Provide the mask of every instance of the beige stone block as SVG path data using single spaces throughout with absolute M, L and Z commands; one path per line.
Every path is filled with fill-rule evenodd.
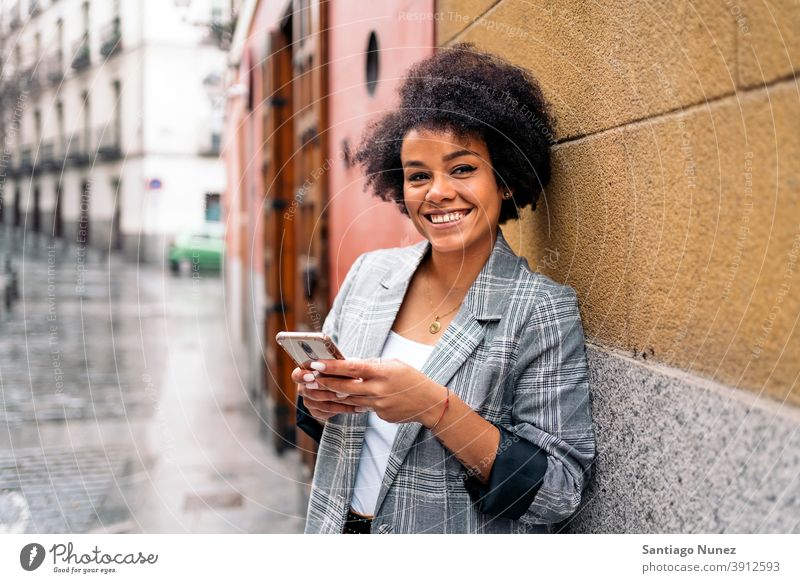
M 506 226 L 533 267 L 577 289 L 588 338 L 643 359 L 659 361 L 737 387 L 800 403 L 797 357 L 800 352 L 800 328 L 795 324 L 800 313 L 800 206 L 798 199 L 800 139 L 795 129 L 800 110 L 796 84 L 786 81 L 762 91 L 755 91 L 561 145 L 555 152 L 555 179 L 538 211 Z M 558 261 L 553 262 L 546 249 L 558 250 Z
M 438 0 L 436 4 L 436 38 L 438 44 L 443 45 L 466 28 L 491 7 L 498 0 Z
M 738 82 L 741 87 L 759 86 L 774 80 L 796 73 L 800 62 L 800 3 L 795 0 L 744 0 L 740 2 L 730 2 L 728 7 L 736 23 L 738 39 Z
M 602 145 L 595 140 L 586 140 L 557 149 L 553 163 L 555 180 L 539 203 L 535 212 L 525 211 L 518 223 L 508 223 L 503 232 L 512 232 L 520 250 L 528 259 L 530 266 L 556 280 L 573 286 L 579 294 L 582 316 L 588 337 L 600 340 L 608 345 L 625 346 L 630 345 L 628 292 L 625 274 L 631 264 L 635 234 L 626 218 L 635 211 L 634 184 L 619 177 L 617 172 L 623 169 L 618 164 L 626 158 L 625 136 L 620 132 L 603 137 Z
M 736 30 L 732 15 L 723 3 L 711 0 L 677 3 L 662 7 L 640 2 L 585 3 L 579 0 L 518 2 L 503 0 L 487 12 L 480 20 L 448 42 L 473 41 L 480 47 L 499 54 L 532 71 L 542 83 L 558 120 L 557 137 L 561 139 L 589 135 L 599 131 L 734 93 L 736 70 Z

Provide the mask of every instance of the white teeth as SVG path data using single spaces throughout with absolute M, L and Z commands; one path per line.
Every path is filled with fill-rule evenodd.
M 434 224 L 438 224 L 457 221 L 464 217 L 467 213 L 463 211 L 454 213 L 450 213 L 443 215 L 431 215 L 431 220 Z

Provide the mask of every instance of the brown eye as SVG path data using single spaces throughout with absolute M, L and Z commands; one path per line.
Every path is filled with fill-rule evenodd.
M 408 179 L 410 181 L 415 181 L 425 179 L 427 176 L 424 174 L 420 173 L 416 173 L 411 175 L 410 175 Z
M 458 167 L 453 170 L 454 173 L 467 173 L 476 170 L 476 167 L 472 166 L 464 165 Z

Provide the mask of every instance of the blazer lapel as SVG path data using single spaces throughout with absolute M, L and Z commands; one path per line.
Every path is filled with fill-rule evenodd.
M 400 308 L 411 280 L 418 267 L 428 250 L 429 242 L 425 240 L 408 248 L 399 265 L 393 266 L 383 276 L 380 282 L 379 292 L 375 300 L 375 307 L 371 319 L 374 323 L 367 326 L 367 337 L 362 354 L 362 358 L 377 358 L 381 353 L 386 340 Z
M 499 228 L 492 253 L 466 294 L 461 307 L 428 358 L 421 371 L 438 384 L 446 386 L 465 361 L 484 338 L 484 321 L 501 319 L 504 294 L 520 260 L 508 245 Z M 402 464 L 423 426 L 417 422 L 400 424 L 392 449 L 375 508 L 377 513 Z M 414 246 L 415 252 L 409 253 L 413 269 L 403 268 L 396 278 L 386 278 L 388 301 L 396 316 L 411 277 L 428 249 L 430 243 L 426 240 Z M 379 356 L 394 320 L 392 317 L 389 323 L 376 329 L 373 334 L 373 356 Z M 368 415 L 363 413 L 361 423 L 365 429 Z M 458 396 L 458 387 L 451 387 L 452 391 Z M 363 428 L 360 438 L 363 444 Z
M 380 281 L 379 292 L 374 300 L 374 313 L 364 324 L 367 339 L 355 355 L 361 358 L 376 358 L 380 355 L 403 300 L 412 277 L 427 252 L 429 243 L 426 239 L 404 249 L 400 263 L 385 272 Z M 350 500 L 363 445 L 365 432 L 368 424 L 369 413 L 346 416 L 348 451 L 348 462 L 345 466 L 345 482 L 347 486 L 346 499 Z

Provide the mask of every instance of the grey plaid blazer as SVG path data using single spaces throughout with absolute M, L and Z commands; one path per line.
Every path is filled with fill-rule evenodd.
M 570 517 L 576 510 L 596 451 L 590 412 L 588 378 L 583 331 L 575 291 L 529 269 L 527 261 L 514 253 L 499 230 L 492 254 L 467 293 L 461 307 L 422 368 L 422 372 L 453 391 L 485 419 L 538 446 L 546 455 L 542 481 L 534 500 L 518 520 L 481 513 L 465 486 L 467 469 L 419 422 L 401 424 L 392 448 L 373 518 L 373 533 L 513 533 L 550 532 L 552 526 Z M 322 327 L 347 357 L 379 357 L 412 276 L 430 246 L 427 240 L 411 246 L 362 253 L 350 269 Z M 306 521 L 305 533 L 341 533 L 351 497 L 369 414 L 339 414 L 328 419 L 321 436 Z

